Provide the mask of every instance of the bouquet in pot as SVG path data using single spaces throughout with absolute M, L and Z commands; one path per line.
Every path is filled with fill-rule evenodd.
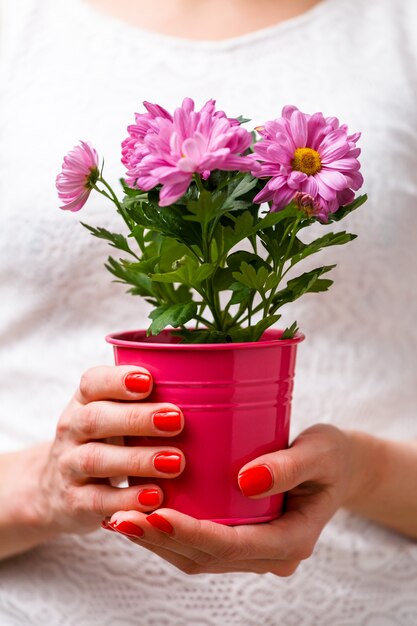
M 186 98 L 173 115 L 159 105 L 144 102 L 146 112 L 138 113 L 122 146 L 122 161 L 128 172 L 122 181 L 123 197 L 119 198 L 104 178 L 95 149 L 84 141 L 66 156 L 56 182 L 63 209 L 78 211 L 83 207 L 91 191 L 95 190 L 112 201 L 126 226 L 128 236 L 84 224 L 94 236 L 104 239 L 123 254 L 122 258 L 109 257 L 106 266 L 119 282 L 128 285 L 130 294 L 143 296 L 153 307 L 148 334 L 156 335 L 168 326 L 177 329 L 182 342 L 205 343 L 250 342 L 259 340 L 265 331 L 279 320 L 281 307 L 306 293 L 326 291 L 333 282 L 326 275 L 335 266 L 322 266 L 286 280 L 289 271 L 306 258 L 326 247 L 345 244 L 356 236 L 345 232 L 329 232 L 310 243 L 303 243 L 299 233 L 315 222 L 328 223 L 340 220 L 363 203 L 367 196 L 354 197 L 363 182 L 360 170 L 358 141 L 360 134 L 349 134 L 347 127 L 321 113 L 306 115 L 293 106 L 284 107 L 281 118 L 269 121 L 251 133 L 243 127 L 244 119 L 227 117 L 211 99 L 197 112 L 191 98 Z M 283 332 L 283 338 L 292 338 L 297 330 L 296 322 Z M 262 211 L 261 203 L 268 203 L 270 209 Z M 194 330 L 186 329 L 189 322 Z
M 140 365 L 152 372 L 154 384 L 150 401 L 174 403 L 185 415 L 185 428 L 174 440 L 186 457 L 186 468 L 174 481 L 164 477 L 155 479 L 163 489 L 165 505 L 202 519 L 231 524 L 263 522 L 276 518 L 282 509 L 283 494 L 250 500 L 242 494 L 237 482 L 238 470 L 254 457 L 287 447 L 296 346 L 303 337 L 295 322 L 284 330 L 270 328 L 280 319 L 279 308 L 307 293 L 326 291 L 333 282 L 327 276 L 333 264 L 298 273 L 295 268 L 301 261 L 327 247 L 346 243 L 356 236 L 346 232 L 328 232 L 308 244 L 300 235 L 310 224 L 338 222 L 364 202 L 366 196 L 354 197 L 362 183 L 356 134 L 349 135 L 347 127 L 319 112 L 308 116 L 291 105 L 284 108 L 280 117 L 249 133 L 242 125 L 248 120 L 227 117 L 210 99 L 199 112 L 187 97 L 173 115 L 159 105 L 145 103 L 146 112 L 137 114 L 122 147 L 122 160 L 128 172 L 122 181 L 123 197 L 118 197 L 103 176 L 96 150 L 84 141 L 64 158 L 62 171 L 56 179 L 63 210 L 80 211 L 93 189 L 113 202 L 125 225 L 123 234 L 83 224 L 95 236 L 105 240 L 122 254 L 107 259 L 106 268 L 135 295 L 143 296 L 152 306 L 148 331 L 131 331 L 108 336 L 108 341 L 114 345 L 116 364 Z M 155 447 L 155 437 L 125 437 L 127 445 Z M 158 437 L 157 444 L 172 447 L 172 439 Z

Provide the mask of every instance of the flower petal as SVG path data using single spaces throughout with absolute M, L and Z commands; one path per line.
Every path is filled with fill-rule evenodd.
M 319 189 L 318 183 L 314 176 L 309 176 L 308 175 L 307 180 L 305 180 L 302 186 L 302 191 L 307 194 L 308 194 L 314 198 L 317 196 Z
M 338 191 L 345 189 L 348 187 L 346 176 L 344 176 L 341 172 L 322 169 L 316 176 L 320 177 L 321 181 L 325 183 L 328 187 Z
M 159 202 L 159 206 L 168 206 L 172 204 L 182 197 L 187 190 L 189 185 L 191 181 L 191 176 L 186 178 L 182 181 L 172 185 L 164 185 L 160 191 Z
M 307 137 L 307 123 L 306 116 L 296 109 L 292 114 L 290 120 L 290 124 L 292 135 L 296 148 L 302 147 L 306 147 Z
M 287 186 L 294 190 L 294 194 L 296 190 L 297 191 L 301 190 L 303 184 L 307 179 L 308 178 L 306 174 L 302 172 L 298 171 L 292 171 L 290 175 L 287 180 Z

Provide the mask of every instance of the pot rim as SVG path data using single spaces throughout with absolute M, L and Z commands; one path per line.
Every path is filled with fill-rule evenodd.
M 206 350 L 211 351 L 243 349 L 254 349 L 262 347 L 290 346 L 304 341 L 305 335 L 298 331 L 292 339 L 286 339 L 282 340 L 279 338 L 284 331 L 283 329 L 267 329 L 262 337 L 266 338 L 255 342 L 249 342 L 201 344 L 186 344 L 151 341 L 144 341 L 129 339 L 128 336 L 142 334 L 146 339 L 146 329 L 136 329 L 138 330 L 121 331 L 108 334 L 104 339 L 113 346 L 135 349 L 136 348 L 154 350 L 176 350 L 185 351 Z M 167 329 L 166 334 L 168 334 L 171 329 Z

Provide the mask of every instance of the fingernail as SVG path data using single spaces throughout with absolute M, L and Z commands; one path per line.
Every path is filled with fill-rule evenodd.
M 181 471 L 181 462 L 182 458 L 179 454 L 171 452 L 160 452 L 155 456 L 153 461 L 155 469 L 161 472 L 166 473 L 177 473 Z
M 160 515 L 156 513 L 151 513 L 153 514 L 148 515 L 146 519 L 152 526 L 165 533 L 170 534 L 172 533 L 174 529 L 170 522 Z
M 165 431 L 176 431 L 181 429 L 181 413 L 178 411 L 170 409 L 162 409 L 155 412 L 152 417 L 154 425 L 158 430 Z
M 160 492 L 156 489 L 144 489 L 138 493 L 138 500 L 141 505 L 146 506 L 158 506 L 161 500 Z
M 109 526 L 119 533 L 132 537 L 136 538 L 142 536 L 144 532 L 142 528 L 133 523 L 128 521 L 123 521 L 119 522 L 109 522 Z
M 124 384 L 127 389 L 132 392 L 139 393 L 145 393 L 149 391 L 151 387 L 151 377 L 149 374 L 136 372 L 138 373 L 129 373 L 125 376 L 124 380 Z
M 101 527 L 106 530 L 108 530 L 114 532 L 115 532 L 114 530 L 109 524 L 107 520 L 103 520 L 101 523 Z
M 251 496 L 258 495 L 269 490 L 272 486 L 273 482 L 273 477 L 269 468 L 264 465 L 259 465 L 246 470 L 239 474 L 238 478 L 239 486 L 245 496 Z

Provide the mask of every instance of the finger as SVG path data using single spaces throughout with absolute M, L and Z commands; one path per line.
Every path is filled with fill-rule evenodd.
M 147 543 L 139 538 L 126 536 L 131 542 L 155 554 L 171 564 L 181 571 L 189 575 L 234 573 L 245 572 L 260 574 L 271 573 L 280 577 L 287 577 L 293 574 L 299 565 L 301 561 L 278 561 L 274 560 L 236 561 L 232 563 L 222 563 L 218 562 L 214 563 L 200 563 L 170 550 L 159 546 Z M 109 527 L 109 530 L 120 531 Z
M 156 508 L 156 504 L 144 504 L 144 499 L 142 495 L 152 493 L 154 503 L 157 499 L 159 504 L 163 501 L 163 494 L 161 488 L 154 484 L 147 484 L 123 488 L 118 488 L 105 485 L 87 484 L 78 488 L 73 491 L 71 505 L 72 512 L 78 514 L 88 512 L 97 514 L 100 518 L 112 516 L 114 511 L 124 510 L 122 511 L 135 510 L 148 512 Z
M 153 383 L 151 374 L 144 368 L 137 366 L 99 366 L 87 370 L 82 376 L 75 397 L 81 404 L 87 404 L 99 400 L 123 400 L 128 401 L 145 399 L 151 392 Z
M 290 448 L 261 456 L 242 467 L 238 477 L 239 486 L 244 495 L 248 497 L 259 498 L 289 491 L 301 484 L 308 481 L 324 481 L 323 486 L 328 477 L 333 475 L 333 468 L 337 466 L 335 456 L 340 448 L 339 444 L 340 430 L 330 426 L 320 425 L 307 430 L 298 437 Z
M 278 520 L 265 524 L 257 524 L 231 527 L 205 520 L 199 520 L 171 509 L 159 509 L 151 516 L 147 517 L 141 527 L 145 530 L 142 540 L 167 548 L 194 561 L 202 562 L 221 561 L 229 562 L 249 560 L 270 559 L 286 561 L 307 558 L 311 554 L 316 536 L 309 541 L 304 516 L 296 511 L 292 511 Z M 163 523 L 158 527 L 152 524 L 161 519 L 169 524 Z M 117 512 L 110 521 L 120 521 Z
M 184 454 L 178 448 L 156 447 L 134 447 L 113 445 L 97 442 L 90 442 L 80 446 L 76 446 L 70 451 L 65 459 L 65 463 L 70 469 L 71 474 L 77 478 L 83 480 L 87 478 L 108 478 L 120 476 L 134 476 L 174 478 L 181 474 L 185 466 Z
M 264 560 L 246 561 L 238 561 L 228 564 L 217 564 L 198 567 L 201 570 L 194 573 L 210 573 L 214 574 L 221 573 L 233 573 L 246 572 L 260 574 L 270 573 L 280 577 L 289 577 L 294 573 L 300 564 L 300 560 L 288 561 L 280 561 L 269 559 Z
M 275 559 L 230 559 L 223 556 L 220 559 L 200 550 L 189 549 L 185 553 L 176 540 L 166 534 L 158 533 L 155 528 L 149 528 L 147 518 L 134 511 L 119 511 L 112 516 L 110 523 L 112 529 L 127 536 L 131 541 L 147 549 L 163 558 L 187 574 L 241 572 L 266 573 L 270 572 L 279 576 L 288 576 L 292 574 L 299 564 L 299 560 L 282 561 Z
M 184 418 L 181 410 L 173 404 L 165 403 L 126 403 L 103 401 L 96 401 L 81 407 L 73 416 L 71 423 L 71 433 L 73 438 L 78 441 L 87 441 L 93 439 L 103 439 L 116 436 L 175 436 L 182 430 L 184 423 Z

